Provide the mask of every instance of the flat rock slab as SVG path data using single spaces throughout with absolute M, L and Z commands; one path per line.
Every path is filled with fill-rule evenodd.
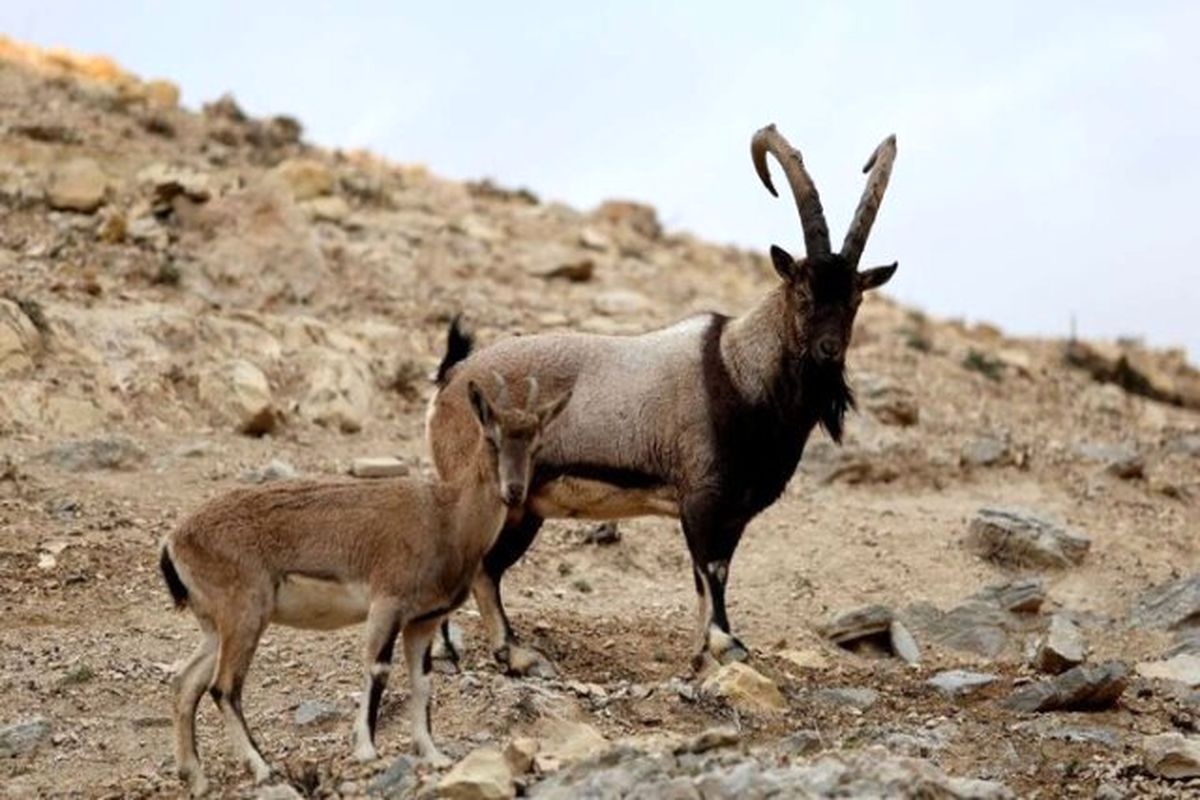
M 335 705 L 321 701 L 308 700 L 301 703 L 296 709 L 293 716 L 294 723 L 298 726 L 307 726 L 320 724 L 329 721 L 338 719 L 342 716 L 340 711 Z
M 892 610 L 882 605 L 872 605 L 839 614 L 821 627 L 820 633 L 836 644 L 845 644 L 863 638 L 881 634 L 888 631 L 894 618 Z
M 1191 687 L 1200 686 L 1200 654 L 1183 653 L 1162 661 L 1144 662 L 1139 663 L 1136 668 L 1138 674 L 1146 678 L 1176 681 Z
M 989 586 L 974 595 L 974 599 L 995 605 L 1005 610 L 1020 613 L 1037 613 L 1046 599 L 1046 591 L 1044 581 L 1038 577 L 1025 577 L 1015 579 L 1006 583 Z
M 0 728 L 0 758 L 14 758 L 31 752 L 51 733 L 51 723 L 43 717 L 36 717 L 29 720 Z
M 701 689 L 708 694 L 723 698 L 731 704 L 744 710 L 763 712 L 775 712 L 787 709 L 787 702 L 775 682 L 748 665 L 740 662 L 734 662 L 723 666 L 704 681 Z
M 978 601 L 969 601 L 946 612 L 927 604 L 918 605 L 908 608 L 906 617 L 917 632 L 940 646 L 992 658 L 1004 650 L 1009 640 L 1008 629 L 1014 625 L 1013 615 L 991 604 Z
M 1026 712 L 1040 712 L 1060 710 L 1096 710 L 1113 706 L 1128 685 L 1129 667 L 1122 662 L 1110 661 L 1099 665 L 1075 667 L 1054 678 L 1019 688 L 1005 702 L 1005 706 L 1014 710 Z
M 939 673 L 930 678 L 926 683 L 945 696 L 952 698 L 964 697 L 974 693 L 992 684 L 998 679 L 996 675 L 955 669 Z
M 1170 630 L 1177 630 L 1195 627 L 1200 628 L 1200 572 L 1155 587 L 1142 594 L 1135 603 L 1131 612 L 1131 621 L 1134 626 Z
M 1003 564 L 1013 566 L 1067 567 L 1080 563 L 1090 548 L 1091 543 L 1088 538 L 1028 512 L 1014 509 L 982 508 L 970 522 L 966 543 L 971 550 L 982 557 Z
M 850 707 L 861 711 L 865 711 L 876 703 L 879 697 L 878 692 L 869 688 L 857 687 L 836 687 L 818 690 L 813 694 L 813 698 L 819 702 L 831 705 Z
M 361 478 L 381 478 L 406 476 L 409 471 L 407 464 L 399 459 L 391 457 L 365 457 L 354 459 L 350 471 L 351 475 Z
M 436 786 L 435 797 L 450 800 L 507 800 L 515 796 L 515 785 L 511 770 L 502 752 L 497 747 L 483 747 L 473 751 L 452 767 Z

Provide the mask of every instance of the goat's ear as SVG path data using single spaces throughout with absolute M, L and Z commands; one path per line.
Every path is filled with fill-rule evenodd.
M 482 427 L 487 430 L 492 423 L 494 416 L 490 403 L 479 386 L 473 381 L 468 381 L 467 392 L 472 408 Z
M 800 267 L 792 256 L 785 250 L 777 245 L 772 245 L 770 249 L 770 255 L 774 266 L 778 274 L 785 280 L 790 282 L 796 280 L 800 273 Z
M 860 272 L 857 277 L 859 291 L 867 291 L 880 287 L 889 281 L 899 266 L 897 261 L 892 264 L 873 268 Z
M 542 406 L 539 410 L 538 414 L 540 423 L 543 428 L 560 415 L 569 403 L 573 393 L 569 389 L 557 398 Z

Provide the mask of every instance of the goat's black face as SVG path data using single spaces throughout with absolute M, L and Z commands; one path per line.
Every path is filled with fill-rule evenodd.
M 858 272 L 841 255 L 835 254 L 797 260 L 780 247 L 772 245 L 771 256 L 776 270 L 788 284 L 791 303 L 795 313 L 796 333 L 805 346 L 805 356 L 819 363 L 839 363 L 843 361 L 850 342 L 855 317 L 864 292 L 882 285 L 890 279 L 896 268 L 895 264 Z

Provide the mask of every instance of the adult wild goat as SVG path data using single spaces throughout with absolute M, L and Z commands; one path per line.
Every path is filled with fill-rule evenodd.
M 506 339 L 470 355 L 471 340 L 452 324 L 449 347 L 427 422 L 427 435 L 439 475 L 452 477 L 478 438 L 467 404 L 466 385 L 493 370 L 508 376 L 535 371 L 553 391 L 573 391 L 572 401 L 536 456 L 534 478 L 524 508 L 510 512 L 508 524 L 484 561 L 473 588 L 495 655 L 515 674 L 553 669 L 535 650 L 518 645 L 502 605 L 499 586 L 504 572 L 526 551 L 546 517 L 609 519 L 641 515 L 678 516 L 691 554 L 700 607 L 696 664 L 745 659 L 748 651 L 731 632 L 724 602 L 730 562 L 746 524 L 779 497 L 795 470 L 810 432 L 819 425 L 840 442 L 844 413 L 855 402 L 844 378 L 844 361 L 862 294 L 889 281 L 898 264 L 858 271 L 858 263 L 888 183 L 896 152 L 895 136 L 883 140 L 866 164 L 867 185 L 839 253 L 832 252 L 820 198 L 799 154 L 772 125 L 757 131 L 751 142 L 752 163 L 766 188 L 775 195 L 765 156 L 770 152 L 781 164 L 797 203 L 807 256 L 798 260 L 776 245 L 769 254 L 783 282 L 740 318 L 705 313 L 653 332 L 635 336 L 548 334 Z
M 465 388 L 475 434 L 473 447 L 463 452 L 454 477 L 437 483 L 420 480 L 291 482 L 231 492 L 201 507 L 164 541 L 159 563 L 177 606 L 192 609 L 205 639 L 173 681 L 177 769 L 195 795 L 207 790 L 195 744 L 195 711 L 206 688 L 223 714 L 233 747 L 261 783 L 271 772 L 248 730 L 240 707 L 243 682 L 261 634 L 271 622 L 302 628 L 332 629 L 366 621 L 365 657 L 368 674 L 354 729 L 354 755 L 362 761 L 376 758 L 374 738 L 379 705 L 389 672 L 396 640 L 401 632 L 412 692 L 410 703 L 413 741 L 421 756 L 443 762 L 429 730 L 430 644 L 442 620 L 466 598 L 483 556 L 494 544 L 510 508 L 524 505 L 533 458 L 545 427 L 565 408 L 569 392 L 539 406 L 536 380 L 529 379 L 522 407 L 509 402 L 505 380 L 496 376 L 500 394 L 494 403 L 473 380 Z

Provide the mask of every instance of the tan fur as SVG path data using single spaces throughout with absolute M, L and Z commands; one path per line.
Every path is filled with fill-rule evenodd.
M 442 760 L 430 737 L 427 715 L 429 679 L 422 662 L 440 622 L 466 595 L 483 556 L 495 542 L 509 510 L 501 495 L 523 503 L 532 460 L 543 426 L 559 412 L 564 399 L 530 410 L 498 406 L 481 399 L 472 448 L 461 456 L 461 467 L 450 480 L 300 481 L 233 491 L 207 503 L 185 520 L 163 545 L 187 592 L 187 601 L 206 635 L 205 641 L 177 677 L 175 712 L 177 754 L 180 772 L 196 795 L 207 789 L 195 751 L 194 719 L 196 704 L 208 688 L 225 714 L 232 744 L 261 782 L 271 774 L 240 716 L 240 688 L 261 633 L 272 622 L 301 628 L 330 629 L 366 621 L 366 657 L 369 676 L 355 730 L 356 755 L 363 760 L 375 757 L 369 693 L 376 693 L 375 708 L 390 666 L 392 643 L 401 632 L 413 690 L 413 739 L 422 756 Z

